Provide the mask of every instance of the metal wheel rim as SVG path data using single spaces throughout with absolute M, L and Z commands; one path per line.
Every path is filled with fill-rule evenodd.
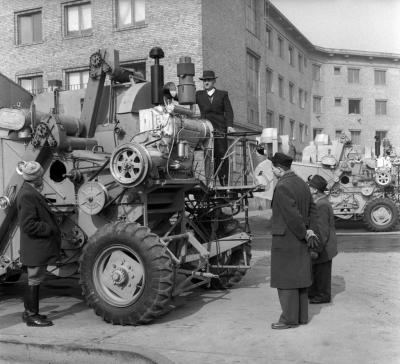
M 113 306 L 122 307 L 130 306 L 138 300 L 142 294 L 145 286 L 146 276 L 143 261 L 134 250 L 124 245 L 118 244 L 113 244 L 103 251 L 96 258 L 93 270 L 93 281 L 97 291 L 104 301 Z M 133 259 L 142 267 L 142 271 L 139 272 L 136 265 L 136 271 L 137 275 L 134 281 L 139 280 L 139 282 L 130 290 L 134 293 L 128 297 L 122 297 L 121 295 L 115 287 L 110 287 L 109 280 L 109 273 L 112 263 L 110 259 L 115 252 L 119 253 L 120 256 L 124 256 L 128 261 Z M 133 280 L 129 276 L 126 286 L 130 283 L 132 284 Z M 140 274 L 141 274 L 141 278 L 139 279 Z
M 148 160 L 144 157 L 143 150 L 137 145 L 124 145 L 115 151 L 111 159 L 111 167 L 110 169 L 113 176 L 118 182 L 124 185 L 137 185 L 142 182 L 145 177 L 146 177 L 149 166 Z M 145 149 L 144 153 L 146 153 Z
M 382 226 L 387 225 L 392 219 L 393 215 L 391 210 L 385 206 L 380 205 L 382 206 L 377 206 L 373 208 L 370 215 L 371 215 L 371 219 L 374 223 L 374 224 Z

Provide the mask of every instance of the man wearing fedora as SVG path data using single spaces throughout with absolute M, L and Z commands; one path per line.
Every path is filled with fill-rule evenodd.
M 332 261 L 333 257 L 337 255 L 337 242 L 335 228 L 333 209 L 329 201 L 328 197 L 324 192 L 327 186 L 327 182 L 321 175 L 314 175 L 309 180 L 308 184 L 317 208 L 318 216 L 318 227 L 321 241 L 322 249 L 317 258 L 313 262 L 313 283 L 308 292 L 311 304 L 329 303 L 331 300 L 331 281 Z
M 28 285 L 24 299 L 24 304 L 25 310 L 22 316 L 23 321 L 29 326 L 43 327 L 53 325 L 52 321 L 48 320 L 46 316 L 39 314 L 39 291 L 40 285 L 44 280 L 46 275 L 47 265 L 55 263 L 59 256 L 61 241 L 61 233 L 54 215 L 41 192 L 43 188 L 43 168 L 38 162 L 33 161 L 23 163 L 19 170 L 25 182 L 20 191 L 17 198 L 17 203 L 18 217 L 20 229 L 20 259 L 22 264 L 27 267 Z
M 228 95 L 228 91 L 219 90 L 215 88 L 216 77 L 214 71 L 210 70 L 205 70 L 200 78 L 203 82 L 204 90 L 198 91 L 196 93 L 196 102 L 200 110 L 201 118 L 207 119 L 212 123 L 215 132 L 221 134 L 214 137 L 214 174 L 218 169 L 218 177 L 221 185 L 225 187 L 228 183 L 229 165 L 228 160 L 223 158 L 228 148 L 228 144 L 226 134 L 233 126 L 233 120 L 234 116 L 232 107 Z
M 275 153 L 271 160 L 273 166 L 272 171 L 278 180 L 274 192 L 272 202 L 272 222 L 271 271 L 270 286 L 277 289 L 282 312 L 278 321 L 271 325 L 272 329 L 286 329 L 296 327 L 300 324 L 308 324 L 308 288 L 312 283 L 312 267 L 310 251 L 316 247 L 317 220 L 316 209 L 308 185 L 290 169 L 293 159 L 289 156 L 282 153 Z

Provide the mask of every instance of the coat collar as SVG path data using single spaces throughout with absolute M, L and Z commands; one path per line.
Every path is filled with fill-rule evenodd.
M 290 170 L 288 170 L 283 176 L 279 178 L 278 183 L 292 177 L 296 175 L 294 171 Z
M 24 184 L 24 188 L 27 188 L 30 194 L 31 193 L 32 193 L 36 195 L 42 206 L 50 212 L 52 212 L 50 207 L 46 201 L 44 196 L 31 185 L 30 183 L 26 182 Z

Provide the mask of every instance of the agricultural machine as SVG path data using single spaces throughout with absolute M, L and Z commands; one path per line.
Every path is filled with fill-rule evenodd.
M 228 287 L 239 281 L 250 267 L 251 243 L 247 210 L 248 198 L 261 187 L 247 180 L 248 133 L 232 133 L 233 144 L 242 148 L 242 179 L 240 183 L 218 186 L 212 165 L 213 138 L 217 137 L 210 122 L 197 117 L 192 106 L 195 102 L 194 65 L 189 57 L 182 57 L 177 65 L 178 84 L 177 89 L 178 103 L 173 99 L 175 84 L 164 84 L 161 60 L 164 54 L 161 48 L 154 48 L 149 52 L 155 63 L 151 67 L 151 82 L 146 82 L 133 70 L 120 68 L 117 50 L 99 50 L 90 57 L 90 77 L 86 90 L 45 92 L 34 97 L 30 107 L 0 108 L 2 178 L 0 204 L 0 281 L 7 282 L 18 280 L 22 270 L 19 255 L 19 231 L 15 201 L 23 182 L 16 167 L 20 161 L 36 160 L 44 166 L 44 195 L 57 217 L 62 233 L 62 255 L 57 264 L 48 268 L 49 273 L 61 277 L 79 277 L 83 295 L 89 306 L 106 321 L 115 324 L 145 324 L 165 312 L 170 298 L 199 286 Z M 244 209 L 245 223 L 243 229 L 233 216 Z M 204 160 L 210 161 L 208 168 L 204 168 Z M 226 155 L 233 155 L 231 148 Z
M 328 136 L 320 133 L 313 144 L 303 149 L 302 162 L 293 162 L 292 169 L 305 180 L 311 175 L 320 174 L 328 181 L 329 199 L 332 205 L 335 217 L 341 220 L 362 220 L 368 230 L 379 232 L 393 230 L 397 224 L 399 216 L 398 209 L 400 202 L 400 182 L 399 177 L 400 159 L 390 150 L 384 151 L 384 156 L 376 158 L 367 147 L 362 151 L 360 147 L 354 146 L 344 133 L 340 138 L 328 144 Z

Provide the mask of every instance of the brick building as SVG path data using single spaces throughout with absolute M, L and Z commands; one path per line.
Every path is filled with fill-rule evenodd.
M 113 47 L 120 51 L 120 59 L 123 65 L 140 71 L 149 78 L 150 60 L 147 54 L 153 46 L 163 47 L 166 57 L 162 60 L 166 81 L 176 81 L 176 63 L 181 56 L 189 56 L 195 64 L 197 88 L 202 86 L 198 78 L 204 69 L 214 69 L 218 76 L 217 87 L 228 90 L 234 109 L 236 127 L 249 130 L 260 130 L 265 127 L 277 127 L 280 134 L 288 134 L 299 152 L 317 132 L 326 132 L 333 138 L 340 131 L 350 131 L 355 142 L 368 143 L 375 134 L 386 135 L 400 145 L 400 127 L 395 124 L 400 115 L 398 86 L 400 81 L 398 56 L 390 54 L 324 49 L 310 43 L 280 11 L 267 0 L 76 0 L 72 1 L 56 0 L 0 0 L 0 19 L 2 26 L 0 45 L 4 55 L 0 67 L 0 72 L 26 88 L 37 91 L 48 86 L 48 80 L 62 80 L 64 88 L 80 88 L 85 86 L 88 76 L 88 62 L 90 54 L 103 47 Z

